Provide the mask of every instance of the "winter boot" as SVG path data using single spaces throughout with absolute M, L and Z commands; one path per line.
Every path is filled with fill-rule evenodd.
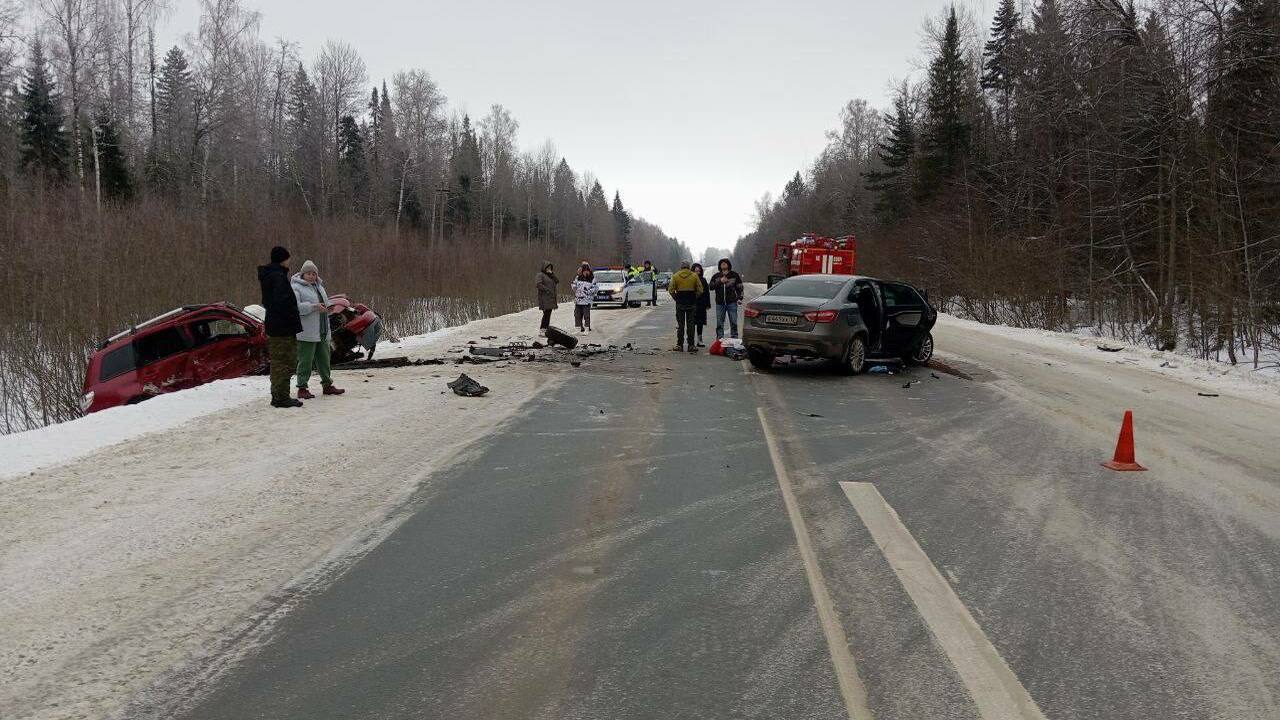
M 306 388 L 298 388 L 297 394 L 297 398 L 301 400 L 310 400 L 315 398 L 315 395 Z
M 331 384 L 323 386 L 322 393 L 324 395 L 341 395 L 345 393 L 345 390 L 338 388 Z

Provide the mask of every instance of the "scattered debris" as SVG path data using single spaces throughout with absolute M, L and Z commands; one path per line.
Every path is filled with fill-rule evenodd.
M 410 366 L 437 365 L 444 364 L 445 360 L 440 358 L 420 359 L 411 360 L 407 357 L 397 356 L 398 357 L 382 358 L 374 360 L 360 360 L 334 365 L 333 369 L 350 370 L 394 368 Z
M 493 340 L 497 339 L 498 336 L 482 336 L 481 340 Z
M 489 392 L 489 388 L 485 387 L 469 376 L 462 372 L 457 379 L 446 385 L 457 395 L 465 397 L 479 397 L 484 395 Z
M 548 343 L 552 345 L 558 345 L 568 349 L 573 349 L 578 343 L 578 339 L 566 332 L 553 326 L 549 326 L 546 330 L 546 335 Z
M 817 418 L 823 418 L 824 416 L 820 414 L 809 412 L 797 411 L 797 415 L 798 414 L 804 417 Z
M 1219 397 L 1219 393 L 1214 393 L 1198 392 L 1197 394 L 1202 397 L 1209 397 L 1214 398 Z
M 938 380 L 942 379 L 941 378 L 937 373 L 931 371 L 930 375 L 933 379 Z
M 883 374 L 892 375 L 894 374 L 890 368 L 886 365 L 877 365 L 870 368 L 868 372 L 872 374 Z
M 1176 369 L 1180 366 L 1174 365 L 1167 361 L 1161 363 L 1159 367 L 1163 368 Z
M 472 355 L 479 355 L 487 357 L 493 357 L 498 358 L 505 357 L 508 353 L 503 348 L 493 347 L 472 346 L 468 349 Z
M 1106 352 L 1119 352 L 1125 349 L 1123 346 L 1117 346 L 1102 344 L 1095 346 L 1098 350 Z
M 921 382 L 918 380 L 909 380 L 909 381 L 905 383 L 902 387 L 905 389 L 910 389 L 913 384 Z

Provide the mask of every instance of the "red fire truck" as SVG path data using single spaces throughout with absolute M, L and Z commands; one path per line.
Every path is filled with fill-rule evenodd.
M 854 275 L 856 265 L 856 239 L 852 234 L 835 238 L 830 238 L 811 233 L 805 233 L 799 238 L 787 243 L 776 243 L 774 249 L 772 272 L 767 279 L 769 286 L 784 278 L 800 274 L 821 274 Z

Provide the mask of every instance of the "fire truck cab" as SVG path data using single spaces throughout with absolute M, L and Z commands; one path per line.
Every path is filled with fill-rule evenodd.
M 805 233 L 799 238 L 787 243 L 776 243 L 774 249 L 772 272 L 768 277 L 768 287 L 787 277 L 803 274 L 821 274 L 854 275 L 856 271 L 856 238 L 852 235 L 830 238 L 811 233 Z

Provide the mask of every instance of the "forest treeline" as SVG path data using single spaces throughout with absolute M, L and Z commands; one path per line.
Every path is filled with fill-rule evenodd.
M 778 199 L 768 196 L 757 202 L 758 228 L 738 241 L 734 256 L 758 277 L 769 271 L 773 244 L 810 230 L 833 235 L 857 232 L 863 272 L 901 276 L 924 285 L 949 308 L 983 321 L 1055 329 L 1089 327 L 1161 348 L 1183 347 L 1213 357 L 1258 364 L 1280 348 L 1280 6 L 1275 0 L 1153 0 L 1139 6 L 1119 0 L 1001 0 L 985 37 L 967 9 L 952 7 L 940 20 L 926 24 L 930 44 L 926 73 L 900 85 L 888 112 L 877 112 L 861 99 L 847 104 L 825 150 L 805 172 L 794 175 Z
M 566 268 L 583 257 L 602 264 L 650 259 L 667 268 L 689 255 L 684 245 L 626 209 L 620 191 L 609 193 L 593 174 L 574 169 L 549 140 L 530 152 L 520 149 L 518 120 L 500 104 L 476 118 L 453 109 L 427 70 L 411 68 L 373 79 L 355 47 L 333 39 L 309 54 L 290 40 L 265 41 L 259 34 L 260 16 L 238 0 L 198 0 L 199 20 L 179 48 L 157 46 L 157 26 L 169 9 L 165 0 L 0 0 L 0 285 L 0 433 L 74 417 L 86 355 L 98 341 L 127 325 L 181 304 L 226 300 L 242 304 L 257 301 L 254 268 L 276 242 L 320 263 L 331 291 L 346 291 L 379 309 L 396 332 L 412 332 L 530 305 L 533 278 L 544 257 Z

